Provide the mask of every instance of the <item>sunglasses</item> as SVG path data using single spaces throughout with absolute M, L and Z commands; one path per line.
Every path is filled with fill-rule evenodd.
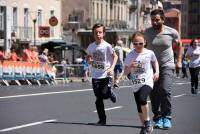
M 133 42 L 134 45 L 139 45 L 141 46 L 145 43 L 141 42 Z

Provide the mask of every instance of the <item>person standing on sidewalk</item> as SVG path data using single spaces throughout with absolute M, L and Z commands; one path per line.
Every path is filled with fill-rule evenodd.
M 92 79 L 92 85 L 94 93 L 96 97 L 96 107 L 99 119 L 100 120 L 96 123 L 99 125 L 105 125 L 106 123 L 106 117 L 103 100 L 106 99 L 110 98 L 113 103 L 117 102 L 116 101 L 116 97 L 114 93 L 111 88 L 112 88 L 112 77 L 114 68 L 116 64 L 118 58 L 112 47 L 109 43 L 104 40 L 105 33 L 105 29 L 104 25 L 98 23 L 93 26 L 92 30 L 95 41 L 88 46 L 87 51 L 88 57 L 87 55 L 88 63 L 92 65 L 91 71 Z
M 200 69 L 200 49 L 199 44 L 197 39 L 193 39 L 186 53 L 186 56 L 189 60 L 190 58 L 189 69 L 191 77 L 191 93 L 193 94 L 197 94 L 198 92 L 198 77 Z
M 117 40 L 116 46 L 114 48 L 116 55 L 117 53 L 118 59 L 114 69 L 114 83 L 113 87 L 115 88 L 119 88 L 119 82 L 121 79 L 123 75 L 123 52 L 122 48 L 123 42 L 122 40 Z
M 149 107 L 147 101 L 147 99 L 153 89 L 154 80 L 155 81 L 157 81 L 159 77 L 159 67 L 158 62 L 155 55 L 153 51 L 145 48 L 144 49 L 145 44 L 146 46 L 144 36 L 141 32 L 135 32 L 132 37 L 134 48 L 127 56 L 124 63 L 125 63 L 125 67 L 124 74 L 128 75 L 128 79 L 132 81 L 132 86 L 134 89 L 134 95 L 137 106 L 138 112 L 143 128 L 140 133 L 142 134 L 151 133 L 153 130 L 153 128 L 150 121 L 149 111 Z M 154 72 L 153 70 L 154 67 Z
M 172 119 L 171 115 L 172 111 L 171 96 L 171 92 L 173 80 L 173 72 L 175 68 L 174 58 L 172 46 L 173 42 L 176 42 L 178 51 L 177 52 L 177 57 L 176 68 L 177 70 L 181 68 L 182 54 L 182 47 L 180 41 L 180 37 L 177 31 L 177 30 L 174 29 L 165 25 L 164 26 L 165 18 L 164 11 L 160 9 L 156 9 L 150 12 L 152 13 L 150 14 L 151 18 L 152 27 L 148 28 L 144 31 L 145 37 L 147 41 L 147 48 L 154 51 L 155 54 L 158 60 L 160 72 L 158 81 L 155 81 L 153 90 L 151 93 L 151 97 L 152 111 L 154 115 L 153 119 L 155 122 L 155 127 L 158 128 L 170 129 L 172 126 L 171 119 Z

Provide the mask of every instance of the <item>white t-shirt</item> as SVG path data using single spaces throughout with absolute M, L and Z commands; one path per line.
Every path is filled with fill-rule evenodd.
M 186 53 L 186 55 L 189 55 L 190 56 L 190 60 L 189 67 L 191 68 L 195 68 L 200 66 L 200 47 L 198 46 L 197 45 L 196 49 L 195 49 L 191 47 L 189 47 Z
M 136 52 L 134 48 L 127 56 L 125 60 L 125 66 L 129 66 L 133 61 L 135 61 L 137 66 L 135 69 L 131 69 L 131 72 L 130 79 L 132 82 L 134 90 L 134 92 L 138 91 L 141 86 L 146 85 L 147 85 L 153 88 L 153 82 L 154 84 L 153 77 L 153 73 L 152 62 L 153 62 L 157 61 L 156 57 L 153 51 L 145 48 L 144 47 L 143 52 L 139 53 Z
M 95 42 L 91 43 L 88 47 L 86 51 L 87 51 L 87 54 L 92 56 L 93 60 L 92 67 L 92 78 L 100 79 L 102 78 L 106 78 L 107 76 L 107 72 L 106 70 L 111 67 L 111 66 L 113 62 L 113 57 L 114 51 L 112 47 L 108 42 L 104 41 L 102 43 L 97 45 Z

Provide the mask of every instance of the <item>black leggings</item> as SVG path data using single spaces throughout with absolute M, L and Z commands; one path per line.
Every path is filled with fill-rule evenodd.
M 145 85 L 141 87 L 138 91 L 134 93 L 135 101 L 136 101 L 137 109 L 139 113 L 143 113 L 142 112 L 141 106 L 143 105 L 146 105 L 147 103 L 147 99 L 150 94 L 152 90 L 153 89 L 149 86 L 147 85 Z
M 200 67 L 195 67 L 197 68 L 189 68 L 190 73 L 191 77 L 191 87 L 195 87 L 195 89 L 198 89 L 198 77 L 200 69 Z

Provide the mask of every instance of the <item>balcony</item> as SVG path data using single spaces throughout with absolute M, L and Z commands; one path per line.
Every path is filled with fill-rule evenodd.
M 17 26 L 13 26 L 11 27 L 12 35 L 13 36 L 17 37 L 15 38 L 20 40 L 23 41 L 28 41 L 32 40 L 33 28 L 31 27 L 27 27 Z

